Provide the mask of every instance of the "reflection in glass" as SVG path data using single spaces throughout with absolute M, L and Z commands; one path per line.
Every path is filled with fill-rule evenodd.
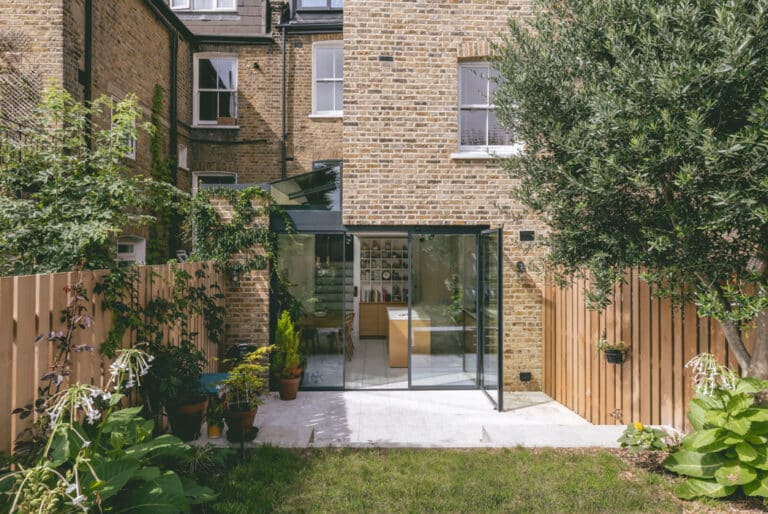
M 282 234 L 278 236 L 279 310 L 286 309 L 290 311 L 296 325 L 301 331 L 304 375 L 301 384 L 302 388 L 343 388 L 344 362 L 344 316 L 349 307 L 346 303 L 351 283 L 352 266 L 345 263 L 345 235 Z
M 476 336 L 477 239 L 475 235 L 468 234 L 452 235 L 431 234 L 427 235 L 414 235 L 412 239 L 412 283 L 413 291 L 411 315 L 411 378 L 413 386 L 470 386 L 476 384 L 477 375 Z
M 270 187 L 271 194 L 276 204 L 284 207 L 320 210 L 340 210 L 341 204 L 341 163 L 337 161 L 321 161 L 317 166 L 315 171 L 272 183 Z
M 482 272 L 481 289 L 483 295 L 481 302 L 481 310 L 483 331 L 482 336 L 483 353 L 482 358 L 483 377 L 481 385 L 488 390 L 497 390 L 499 385 L 498 367 L 499 363 L 499 351 L 501 336 L 499 332 L 499 318 L 500 308 L 498 295 L 500 278 L 499 269 L 499 231 L 495 231 L 481 235 Z

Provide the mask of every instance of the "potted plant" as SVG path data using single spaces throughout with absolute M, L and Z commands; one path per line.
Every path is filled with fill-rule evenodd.
M 151 411 L 155 413 L 164 408 L 167 414 L 172 433 L 187 442 L 199 437 L 208 399 L 200 379 L 207 360 L 202 352 L 198 350 L 189 342 L 183 342 L 178 346 L 156 345 L 154 349 L 155 360 L 146 378 L 142 380 L 142 390 Z
M 296 398 L 302 373 L 300 365 L 301 358 L 300 343 L 300 332 L 296 330 L 294 324 L 288 311 L 283 311 L 277 323 L 273 353 L 272 368 L 273 374 L 278 378 L 280 400 L 292 400 Z
M 626 347 L 624 341 L 620 341 L 617 343 L 610 343 L 604 336 L 598 341 L 597 348 L 598 351 L 603 351 L 607 362 L 613 364 L 622 364 L 624 361 L 626 351 Z
M 224 426 L 224 405 L 220 400 L 214 399 L 209 402 L 206 414 L 207 432 L 208 438 L 213 439 L 217 439 L 221 437 Z
M 262 347 L 246 355 L 241 362 L 229 371 L 226 379 L 221 382 L 219 387 L 220 393 L 224 399 L 224 416 L 227 427 L 227 439 L 231 441 L 251 440 L 256 436 L 253 424 L 258 405 L 262 403 L 261 398 L 267 387 L 267 366 L 265 362 L 266 354 L 271 351 L 272 347 Z

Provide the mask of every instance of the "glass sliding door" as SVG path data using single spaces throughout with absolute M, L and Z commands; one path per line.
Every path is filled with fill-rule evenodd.
M 479 300 L 480 354 L 480 362 L 479 371 L 481 387 L 496 405 L 499 411 L 503 409 L 502 358 L 502 308 L 501 304 L 502 292 L 502 234 L 500 230 L 490 230 L 481 233 L 480 238 L 480 296 Z
M 410 356 L 410 385 L 417 388 L 468 387 L 476 386 L 478 379 L 477 346 L 477 287 L 478 281 L 477 234 L 411 234 L 410 238 L 410 301 L 408 333 Z
M 278 295 L 275 304 L 277 317 L 284 310 L 289 310 L 297 328 L 301 330 L 302 357 L 304 372 L 301 387 L 305 389 L 343 388 L 344 382 L 345 328 L 345 317 L 350 310 L 352 279 L 351 251 L 346 248 L 351 244 L 351 239 L 342 234 L 283 234 L 278 236 Z

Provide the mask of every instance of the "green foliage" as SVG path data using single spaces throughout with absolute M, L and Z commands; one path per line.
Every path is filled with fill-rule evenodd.
M 157 183 L 150 178 L 130 174 L 122 157 L 129 149 L 129 141 L 137 136 L 135 121 L 140 114 L 134 96 L 115 104 L 105 96 L 85 107 L 64 91 L 52 88 L 46 91 L 41 105 L 25 122 L 19 134 L 0 130 L 0 248 L 0 274 L 44 273 L 68 270 L 80 265 L 90 269 L 111 267 L 115 260 L 114 238 L 126 226 L 139 226 L 154 219 L 146 211 L 169 203 L 185 195 L 174 187 Z M 112 112 L 112 124 L 98 125 Z M 92 129 L 92 141 L 86 137 L 89 125 Z
M 206 421 L 209 426 L 213 425 L 224 426 L 224 403 L 215 398 L 209 400 L 209 402 L 206 414 Z
M 189 222 L 196 248 L 190 258 L 199 261 L 215 261 L 218 266 L 229 273 L 245 273 L 252 270 L 266 268 L 267 264 L 275 257 L 277 245 L 276 237 L 269 231 L 269 212 L 282 212 L 270 200 L 270 195 L 259 187 L 251 187 L 241 190 L 218 188 L 199 191 L 192 202 Z M 213 199 L 226 201 L 232 206 L 233 212 L 231 220 L 224 221 L 211 203 Z M 262 204 L 258 206 L 253 203 Z
M 626 346 L 624 342 L 620 341 L 617 343 L 612 343 L 608 341 L 605 337 L 601 337 L 596 346 L 597 351 L 607 351 L 612 350 L 624 352 L 626 350 Z
M 645 450 L 664 451 L 670 449 L 670 445 L 666 442 L 670 439 L 670 435 L 664 430 L 642 425 L 642 423 L 637 422 L 626 425 L 627 427 L 622 435 L 618 440 L 622 448 L 629 448 L 632 453 L 634 453 Z
M 278 319 L 276 328 L 274 348 L 272 354 L 272 373 L 283 378 L 296 378 L 300 376 L 302 371 L 300 367 L 300 331 L 296 330 L 289 311 L 283 311 Z
M 695 299 L 702 313 L 736 325 L 727 336 L 744 369 L 751 364 L 739 336 L 768 305 L 768 133 L 768 103 L 767 0 L 738 0 L 717 3 L 709 0 L 615 1 L 538 0 L 532 8 L 534 19 L 510 22 L 508 40 L 498 48 L 495 64 L 503 78 L 495 99 L 503 120 L 526 145 L 521 155 L 505 162 L 512 176 L 521 180 L 516 196 L 544 218 L 551 230 L 548 242 L 552 267 L 567 278 L 587 271 L 595 286 L 589 298 L 599 307 L 611 301 L 607 293 L 626 267 L 642 267 L 656 294 L 682 300 Z M 768 375 L 767 361 L 755 372 Z
M 750 378 L 736 380 L 733 389 L 717 387 L 708 394 L 698 393 L 690 403 L 689 418 L 695 431 L 683 438 L 681 449 L 667 458 L 664 464 L 668 470 L 689 477 L 674 490 L 678 496 L 685 499 L 704 497 L 718 498 L 731 495 L 740 490 L 747 496 L 768 497 L 768 408 L 755 403 L 755 396 L 768 390 L 768 382 Z
M 174 266 L 171 293 L 168 297 L 158 295 L 143 304 L 139 300 L 139 277 L 137 268 L 120 268 L 112 271 L 95 290 L 104 297 L 103 306 L 112 312 L 114 321 L 106 341 L 99 350 L 110 358 L 121 345 L 126 334 L 129 330 L 135 334 L 134 342 L 145 345 L 155 357 L 155 362 L 142 388 L 151 411 L 157 412 L 162 405 L 189 402 L 203 394 L 199 379 L 206 361 L 196 344 L 200 334 L 194 330 L 193 319 L 195 315 L 203 315 L 205 329 L 209 340 L 215 343 L 221 342 L 224 326 L 223 315 L 225 310 L 219 304 L 223 296 L 217 283 L 206 287 L 204 280 L 207 273 L 203 270 L 197 270 L 194 277 L 181 268 Z M 154 275 L 154 280 L 160 280 L 160 276 Z
M 227 378 L 221 382 L 221 391 L 225 396 L 226 408 L 230 410 L 252 410 L 262 403 L 261 396 L 266 392 L 267 386 L 266 376 L 268 369 L 266 362 L 267 355 L 274 347 L 268 346 L 259 348 L 246 355 L 242 361 L 229 371 Z
M 185 206 L 175 203 L 171 205 L 158 206 L 153 213 L 155 217 L 155 222 L 149 225 L 149 236 L 147 244 L 147 263 L 152 265 L 167 262 L 172 256 L 170 245 L 172 239 L 177 239 L 178 229 L 178 219 Z M 165 155 L 165 139 L 163 135 L 162 111 L 164 103 L 164 89 L 156 83 L 152 100 L 152 107 L 150 119 L 150 153 L 151 157 L 150 172 L 151 177 L 156 181 L 175 185 L 174 162 Z

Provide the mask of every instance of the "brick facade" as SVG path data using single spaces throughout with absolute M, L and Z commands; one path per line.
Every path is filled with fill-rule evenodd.
M 516 185 L 495 161 L 451 158 L 458 150 L 458 65 L 461 60 L 487 59 L 491 40 L 504 30 L 508 16 L 525 16 L 529 11 L 529 1 L 474 0 L 470 2 L 434 1 L 397 2 L 369 0 L 345 1 L 345 26 L 344 200 L 343 217 L 345 225 L 444 225 L 504 227 L 504 294 L 505 390 L 541 389 L 543 357 L 542 298 L 542 277 L 529 269 L 536 252 L 519 241 L 519 230 L 544 230 L 543 225 L 529 216 L 509 195 Z M 530 371 L 534 379 L 528 385 L 519 382 L 518 371 Z M 529 271 L 521 274 L 515 271 L 518 260 L 527 264 Z

